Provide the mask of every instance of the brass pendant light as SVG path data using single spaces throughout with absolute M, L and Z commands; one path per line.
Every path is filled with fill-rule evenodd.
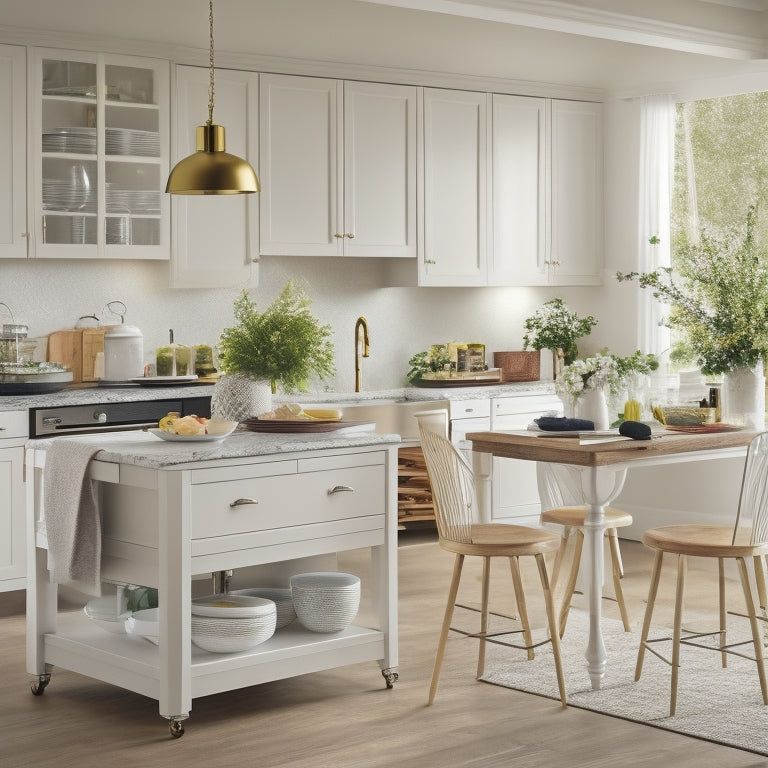
M 214 91 L 214 46 L 213 23 L 213 0 L 209 0 L 210 51 L 209 56 L 209 92 L 208 119 L 205 125 L 196 128 L 196 152 L 178 162 L 170 172 L 165 191 L 171 194 L 200 195 L 216 195 L 250 193 L 258 192 L 260 188 L 257 176 L 253 168 L 246 160 L 225 151 L 225 127 L 213 123 Z

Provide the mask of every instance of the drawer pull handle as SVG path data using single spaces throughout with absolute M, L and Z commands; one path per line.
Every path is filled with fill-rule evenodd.
M 331 495 L 342 492 L 354 492 L 353 488 L 349 486 L 338 485 L 328 490 L 327 495 Z
M 230 503 L 230 508 L 233 508 L 246 505 L 256 505 L 259 503 L 257 500 L 250 498 L 240 498 Z

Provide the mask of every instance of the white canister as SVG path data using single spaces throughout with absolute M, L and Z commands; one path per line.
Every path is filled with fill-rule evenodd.
M 104 380 L 109 381 L 126 381 L 143 375 L 144 366 L 143 335 L 137 327 L 128 325 L 118 325 L 106 331 L 104 337 Z

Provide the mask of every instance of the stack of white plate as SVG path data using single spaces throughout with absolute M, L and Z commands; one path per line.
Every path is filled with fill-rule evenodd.
M 88 602 L 84 607 L 84 612 L 89 619 L 97 626 L 111 633 L 122 634 L 126 632 L 125 622 L 131 615 L 131 611 L 120 611 L 118 599 L 115 595 L 96 598 Z
M 105 150 L 108 155 L 126 155 L 156 157 L 160 156 L 160 137 L 159 132 L 155 132 L 124 128 L 107 127 L 105 131 Z
M 276 630 L 280 629 L 294 621 L 296 617 L 290 588 L 264 587 L 262 588 L 250 588 L 238 590 L 234 590 L 231 594 L 265 598 L 274 602 L 276 606 Z
M 160 214 L 160 190 L 137 190 L 115 189 L 108 186 L 106 190 L 106 207 L 108 213 L 128 211 L 135 213 Z
M 96 131 L 95 127 L 74 126 L 76 127 L 61 127 L 42 131 L 42 152 L 85 154 L 95 154 L 97 145 Z
M 274 634 L 276 623 L 276 607 L 273 601 L 263 598 L 231 594 L 221 594 L 192 600 L 191 638 L 193 643 L 204 650 L 217 653 L 230 653 L 248 650 L 267 640 Z
M 318 572 L 312 573 L 297 574 L 291 577 L 291 587 L 294 607 L 298 620 L 308 629 L 315 632 L 327 633 L 340 631 L 347 627 L 357 615 L 360 599 L 360 579 L 352 574 L 333 572 Z
M 67 180 L 55 179 L 43 179 L 42 195 L 43 199 L 43 207 L 48 210 L 69 211 L 80 211 L 92 213 L 96 213 L 96 193 L 88 186 Z

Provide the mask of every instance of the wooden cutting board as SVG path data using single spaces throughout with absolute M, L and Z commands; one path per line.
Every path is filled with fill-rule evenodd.
M 95 363 L 97 355 L 104 352 L 104 333 L 113 326 L 103 326 L 99 327 L 62 330 L 51 333 L 48 338 L 48 360 L 62 363 L 73 372 L 73 383 L 98 381 L 99 377 L 95 374 Z
M 83 366 L 82 347 L 82 337 L 84 329 L 71 329 L 52 332 L 49 336 L 47 360 L 60 363 L 72 371 L 74 384 L 82 381 Z

